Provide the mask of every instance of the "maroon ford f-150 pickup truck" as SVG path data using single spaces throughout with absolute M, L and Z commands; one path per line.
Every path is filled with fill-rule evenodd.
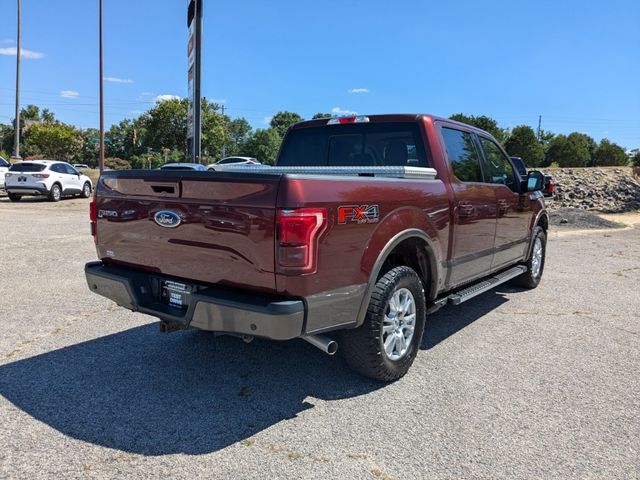
M 242 336 L 247 340 L 257 337 L 279 340 L 303 338 L 328 353 L 334 353 L 339 345 L 349 365 L 366 376 L 387 381 L 404 376 L 417 354 L 425 326 L 425 315 L 448 303 L 456 305 L 512 278 L 526 288 L 536 287 L 543 273 L 548 219 L 540 191 L 543 180 L 541 172 L 530 172 L 522 179 L 500 145 L 486 132 L 458 122 L 427 115 L 379 115 L 316 120 L 299 123 L 288 129 L 275 166 L 239 166 L 208 172 L 141 170 L 105 172 L 98 183 L 91 207 L 91 225 L 100 261 L 85 265 L 88 288 L 124 307 L 160 318 L 162 332 L 192 328 Z

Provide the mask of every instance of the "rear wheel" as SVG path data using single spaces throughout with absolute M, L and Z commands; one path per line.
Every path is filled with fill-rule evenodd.
M 61 198 L 61 188 L 59 184 L 54 184 L 51 189 L 49 195 L 49 200 L 54 202 L 58 202 Z
M 340 349 L 350 367 L 365 376 L 382 381 L 393 381 L 399 379 L 408 371 L 416 356 L 424 332 L 426 310 L 423 285 L 415 271 L 405 266 L 399 266 L 390 270 L 378 280 L 370 301 L 364 324 L 355 330 L 343 330 Z
M 89 182 L 85 182 L 85 183 L 82 190 L 81 197 L 84 198 L 89 198 L 91 195 L 92 190 Z
M 540 282 L 544 268 L 546 252 L 546 235 L 543 229 L 539 226 L 535 228 L 534 233 L 533 246 L 530 257 L 525 264 L 527 271 L 513 280 L 513 283 L 524 288 L 531 289 L 536 288 Z
M 22 197 L 19 195 L 11 193 L 9 193 L 8 196 L 11 202 L 16 202 L 20 201 Z

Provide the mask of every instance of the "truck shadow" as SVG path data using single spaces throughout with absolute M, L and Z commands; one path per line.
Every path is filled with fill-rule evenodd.
M 123 451 L 152 456 L 178 453 L 195 454 L 209 453 L 226 447 L 313 407 L 314 398 L 330 400 L 359 396 L 381 388 L 383 384 L 363 378 L 351 372 L 339 357 L 329 357 L 302 340 L 280 343 L 255 340 L 250 346 L 233 337 L 214 337 L 208 333 L 192 331 L 166 335 L 158 334 L 158 324 L 150 324 L 0 366 L 0 394 L 29 415 L 72 438 Z
M 446 306 L 434 313 L 427 316 L 427 321 L 423 337 L 420 348 L 424 350 L 431 349 L 449 337 L 453 335 L 486 314 L 503 304 L 509 301 L 504 293 L 521 291 L 521 289 L 502 285 L 495 289 L 485 293 L 464 303 L 457 306 Z
M 329 357 L 300 340 L 280 343 L 256 340 L 249 346 L 237 338 L 219 337 L 203 332 L 190 331 L 168 335 L 158 335 L 158 325 L 153 323 L 0 366 L 0 394 L 31 416 L 70 437 L 114 449 L 149 456 L 183 453 L 195 455 L 213 452 L 233 444 L 313 407 L 314 399 L 335 400 L 364 395 L 386 385 L 359 376 L 350 371 L 340 356 Z M 507 300 L 505 296 L 494 291 L 458 307 L 447 307 L 429 317 L 421 348 L 430 349 Z

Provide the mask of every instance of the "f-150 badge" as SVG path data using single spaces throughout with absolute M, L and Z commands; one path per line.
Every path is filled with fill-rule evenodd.
M 373 223 L 377 223 L 379 220 L 379 205 L 352 205 L 350 206 L 340 206 L 338 209 L 338 224 L 356 223 L 358 224 Z

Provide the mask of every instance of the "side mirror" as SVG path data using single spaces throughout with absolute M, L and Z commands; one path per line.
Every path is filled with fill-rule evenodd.
M 544 187 L 544 176 L 542 172 L 536 171 L 530 171 L 527 175 L 525 183 L 523 190 L 529 192 L 537 191 L 541 191 Z

